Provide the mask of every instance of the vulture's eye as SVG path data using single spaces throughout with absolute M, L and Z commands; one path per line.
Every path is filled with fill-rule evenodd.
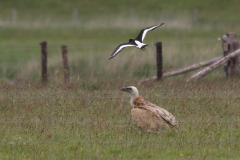
M 128 90 L 132 90 L 132 88 L 128 88 Z

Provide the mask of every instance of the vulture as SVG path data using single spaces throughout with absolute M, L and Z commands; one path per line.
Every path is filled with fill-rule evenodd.
M 138 91 L 136 87 L 132 86 L 128 86 L 121 89 L 121 91 L 124 91 L 129 93 L 131 97 L 130 103 L 132 107 L 133 107 L 131 111 L 132 119 L 136 124 L 139 128 L 152 130 L 152 129 L 156 130 L 161 129 L 172 130 L 170 129 L 176 127 L 176 131 L 178 131 L 178 122 L 173 115 L 166 110 L 150 102 L 146 101 L 140 96 Z

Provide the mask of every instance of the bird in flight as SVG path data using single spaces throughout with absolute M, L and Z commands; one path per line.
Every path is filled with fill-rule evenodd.
M 111 55 L 111 58 L 110 56 L 109 60 L 116 56 L 120 51 L 127 47 L 135 46 L 136 47 L 144 51 L 147 49 L 145 47 L 149 45 L 143 43 L 143 41 L 146 36 L 146 35 L 148 32 L 153 30 L 164 24 L 165 23 L 161 23 L 161 24 L 156 25 L 143 29 L 142 29 L 137 37 L 138 38 L 132 39 L 128 39 L 130 40 L 126 43 L 121 44 L 115 49 Z

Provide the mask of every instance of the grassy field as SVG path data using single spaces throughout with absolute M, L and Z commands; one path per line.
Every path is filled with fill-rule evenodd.
M 71 79 L 74 82 L 80 79 L 81 80 L 88 79 L 93 77 L 97 79 L 104 76 L 111 78 L 124 75 L 127 78 L 136 77 L 143 78 L 155 75 L 156 69 L 156 49 L 154 45 L 156 41 L 164 39 L 163 44 L 164 72 L 170 71 L 169 67 L 173 70 L 182 67 L 213 58 L 218 57 L 222 55 L 221 42 L 216 40 L 220 33 L 216 32 L 212 35 L 205 31 L 196 32 L 188 31 L 169 30 L 162 28 L 150 37 L 146 37 L 149 45 L 147 51 L 143 52 L 134 48 L 128 48 L 110 61 L 108 59 L 117 45 L 128 40 L 128 35 L 135 37 L 138 32 L 134 31 L 128 31 L 116 35 L 117 29 L 113 29 L 110 31 L 105 29 L 85 31 L 80 40 L 77 33 L 82 30 L 69 27 L 70 31 L 68 33 L 64 33 L 64 29 L 59 30 L 59 35 L 55 35 L 51 32 L 55 29 L 44 30 L 48 36 L 52 34 L 53 38 L 54 39 L 48 38 L 48 56 L 49 78 L 50 82 L 62 82 L 62 63 L 60 46 L 67 43 L 68 49 Z M 39 81 L 40 79 L 41 68 L 40 64 L 40 47 L 39 43 L 46 38 L 39 33 L 31 33 L 23 39 L 20 35 L 14 35 L 15 39 L 4 40 L 2 47 L 3 52 L 1 62 L 1 75 L 4 81 L 24 80 Z M 208 35 L 208 38 L 199 40 L 198 36 Z M 28 29 L 22 30 L 20 34 L 28 34 Z M 64 38 L 66 34 L 69 34 L 68 37 Z M 115 40 L 111 38 L 115 36 Z M 17 43 L 21 40 L 21 44 Z M 97 37 L 93 37 L 97 34 Z M 72 35 L 70 39 L 69 35 Z
M 162 131 L 154 133 L 149 133 L 138 129 L 131 120 L 129 99 L 128 95 L 120 92 L 119 88 L 128 84 L 135 84 L 135 81 L 113 82 L 109 81 L 98 86 L 70 85 L 72 86 L 52 85 L 47 87 L 26 85 L 8 86 L 2 86 L 0 94 L 1 106 L 1 125 L 0 130 L 2 134 L 0 135 L 1 139 L 0 155 L 1 159 L 103 159 L 239 159 L 240 129 L 240 124 L 239 91 L 232 88 L 240 88 L 240 81 L 223 81 L 220 83 L 205 81 L 201 83 L 187 84 L 184 82 L 174 82 L 164 81 L 160 83 L 148 86 L 137 86 L 141 94 L 145 99 L 165 108 L 175 115 L 180 122 L 180 133 Z
M 200 1 L 185 0 L 177 2 L 172 0 L 128 1 L 124 0 L 120 1 L 101 0 L 97 1 L 28 0 L 9 0 L 0 2 L 0 126 L 1 136 L 0 159 L 239 159 L 240 129 L 239 87 L 240 83 L 239 79 L 227 80 L 223 74 L 224 69 L 220 68 L 198 82 L 189 84 L 185 82 L 194 72 L 165 79 L 161 82 L 142 86 L 138 85 L 139 81 L 156 75 L 156 49 L 154 44 L 160 40 L 163 44 L 163 64 L 164 72 L 170 71 L 222 55 L 222 42 L 217 40 L 227 33 L 233 31 L 238 33 L 240 29 L 239 18 L 239 0 L 220 1 L 216 0 Z M 159 131 L 155 133 L 149 133 L 138 129 L 131 120 L 129 98 L 127 94 L 120 92 L 120 88 L 128 85 L 135 85 L 145 99 L 154 103 L 170 111 L 180 122 L 181 133 Z M 127 48 L 110 61 L 108 59 L 115 48 L 121 43 L 127 42 L 129 38 L 135 38 L 141 29 L 162 22 L 166 23 L 147 35 L 144 42 L 149 44 L 145 52 L 134 48 Z M 44 40 L 48 42 L 48 72 L 49 82 L 45 87 L 40 84 L 41 79 L 40 42 Z M 62 44 L 67 45 L 70 68 L 70 84 L 64 86 L 61 53 Z
M 237 13 L 240 11 L 237 8 L 238 0 L 233 0 L 226 2 L 220 2 L 215 0 L 207 1 L 203 3 L 186 0 L 184 2 L 162 1 L 158 1 L 154 0 L 136 5 L 136 1 L 94 1 L 64 2 L 52 0 L 48 1 L 35 1 L 21 0 L 14 3 L 11 1 L 5 1 L 0 3 L 0 39 L 1 43 L 0 74 L 2 82 L 6 82 L 13 83 L 21 81 L 33 81 L 35 82 L 40 80 L 40 47 L 39 43 L 45 39 L 48 43 L 48 55 L 49 77 L 50 82 L 62 82 L 62 66 L 60 45 L 64 44 L 68 46 L 68 50 L 71 74 L 71 78 L 73 82 L 84 78 L 88 81 L 98 76 L 106 76 L 113 79 L 117 76 L 139 77 L 143 78 L 155 75 L 156 66 L 155 61 L 155 48 L 154 44 L 158 41 L 163 41 L 164 70 L 169 72 L 169 68 L 175 69 L 222 55 L 221 41 L 216 41 L 224 34 L 233 31 L 237 32 L 239 28 Z M 107 60 L 117 45 L 137 36 L 140 29 L 156 24 L 164 21 L 165 24 L 147 36 L 145 42 L 149 45 L 146 52 L 130 48 L 126 49 L 115 58 L 110 61 Z M 198 16 L 194 16 L 194 10 L 198 9 Z M 74 17 L 73 12 L 77 10 L 78 15 Z

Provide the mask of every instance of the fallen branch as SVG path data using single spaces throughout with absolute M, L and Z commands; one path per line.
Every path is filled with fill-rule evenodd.
M 208 61 L 203 62 L 189 66 L 190 67 L 185 67 L 185 68 L 170 72 L 168 72 L 164 74 L 163 73 L 163 77 L 168 77 L 177 75 L 191 71 L 198 69 L 202 67 L 204 67 L 212 64 L 217 61 L 218 61 L 223 57 L 217 57 L 219 58 L 215 58 Z
M 202 67 L 204 67 L 212 64 L 217 61 L 221 59 L 223 57 L 219 57 L 217 58 L 216 58 L 206 61 L 196 64 L 180 69 L 175 71 L 165 73 L 161 76 L 164 78 L 164 77 L 168 77 L 177 75 L 185 73 L 191 71 L 198 69 Z M 153 76 L 155 77 L 149 78 L 139 82 L 140 84 L 143 83 L 150 81 L 153 81 L 157 79 L 157 76 Z
M 240 49 L 239 49 L 234 52 L 222 58 L 218 61 L 214 63 L 208 67 L 194 75 L 189 79 L 186 81 L 189 82 L 196 81 L 201 78 L 205 76 L 217 68 L 223 65 L 227 62 L 232 58 L 236 57 L 236 56 L 240 55 Z
M 157 76 L 154 76 L 154 77 L 143 80 L 138 83 L 141 84 L 151 81 L 153 81 L 157 80 Z M 163 76 L 162 77 L 163 79 Z

